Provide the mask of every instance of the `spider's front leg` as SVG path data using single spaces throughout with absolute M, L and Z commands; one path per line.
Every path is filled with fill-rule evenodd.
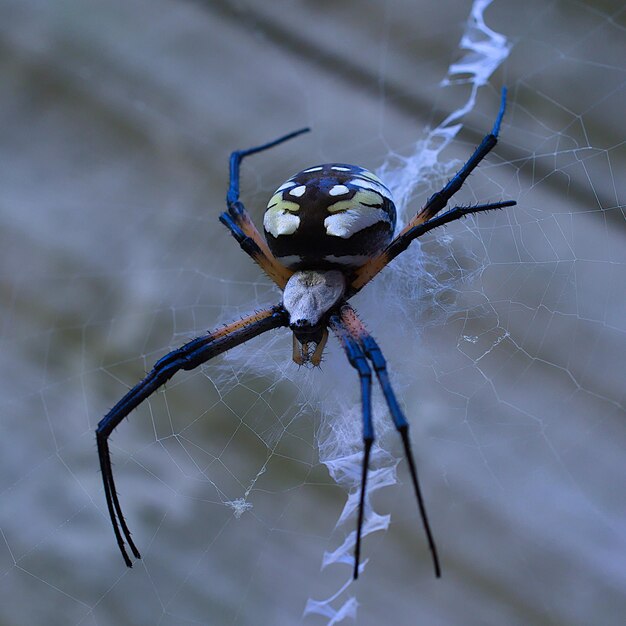
M 426 512 L 425 505 L 419 484 L 416 466 L 412 452 L 408 433 L 409 425 L 398 403 L 390 383 L 385 360 L 379 347 L 360 320 L 351 306 L 346 303 L 340 307 L 339 314 L 330 318 L 331 327 L 339 339 L 350 362 L 357 370 L 362 382 L 362 393 L 365 398 L 363 387 L 365 378 L 371 379 L 370 369 L 365 358 L 369 359 L 373 366 L 395 426 L 401 436 L 423 525 L 427 538 L 433 561 L 436 577 L 442 576 L 436 547 Z M 354 578 L 357 577 L 359 564 L 361 535 L 363 519 L 363 508 L 367 470 L 371 448 L 374 438 L 371 413 L 371 402 L 368 395 L 367 401 L 363 401 L 364 437 L 364 449 L 363 472 L 356 545 Z
M 261 236 L 240 199 L 240 164 L 245 157 L 266 150 L 297 136 L 309 131 L 308 127 L 288 134 L 266 144 L 245 150 L 235 151 L 231 154 L 229 171 L 230 181 L 227 196 L 227 204 L 228 210 L 220 215 L 220 220 L 230 231 L 241 247 L 267 274 L 280 288 L 284 288 L 292 272 L 278 262 Z
M 424 206 L 389 245 L 376 257 L 357 269 L 350 285 L 349 295 L 353 295 L 357 292 L 375 276 L 392 260 L 399 254 L 404 251 L 413 240 L 431 229 L 462 217 L 471 213 L 477 213 L 516 205 L 516 201 L 509 201 L 478 205 L 471 207 L 456 207 L 441 216 L 442 220 L 437 222 L 435 216 L 446 207 L 452 196 L 458 192 L 467 178 L 496 145 L 501 124 L 505 112 L 507 91 L 504 87 L 502 92 L 500 109 L 491 132 L 485 136 L 480 144 L 461 168 L 442 189 L 431 196 Z
M 118 497 L 113 476 L 108 441 L 109 437 L 120 422 L 135 408 L 171 378 L 180 370 L 192 370 L 212 358 L 262 333 L 288 324 L 288 315 L 283 306 L 279 305 L 267 310 L 252 314 L 236 322 L 224 326 L 211 333 L 192 340 L 160 359 L 144 379 L 134 387 L 111 409 L 99 423 L 96 432 L 98 451 L 107 507 L 119 549 L 127 566 L 131 568 L 132 562 L 125 548 L 126 542 L 135 558 L 141 558 L 124 518 Z

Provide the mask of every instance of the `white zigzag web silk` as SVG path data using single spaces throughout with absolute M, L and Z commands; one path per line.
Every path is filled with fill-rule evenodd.
M 376 173 L 392 192 L 398 212 L 398 230 L 410 216 L 409 202 L 418 183 L 430 177 L 436 170 L 451 169 L 450 164 L 440 164 L 439 155 L 454 139 L 462 127 L 460 119 L 474 108 L 478 91 L 507 57 L 511 47 L 506 37 L 490 29 L 485 22 L 483 13 L 493 0 L 475 0 L 459 47 L 464 53 L 461 59 L 450 65 L 441 87 L 462 83 L 467 85 L 470 91 L 466 101 L 417 144 L 414 153 L 397 161 L 387 161 Z M 308 599 L 303 615 L 318 614 L 328 619 L 327 626 L 333 626 L 347 618 L 356 619 L 358 602 L 350 594 L 357 530 L 348 530 L 354 527 L 359 500 L 362 456 L 361 443 L 357 433 L 350 428 L 352 436 L 357 435 L 356 441 L 342 441 L 346 434 L 344 421 L 360 425 L 360 410 L 352 408 L 343 411 L 341 415 L 326 416 L 325 426 L 321 431 L 319 442 L 320 458 L 335 481 L 350 492 L 336 527 L 340 531 L 348 532 L 345 539 L 334 551 L 323 554 L 322 569 L 341 564 L 346 565 L 346 582 L 333 594 L 324 600 Z M 362 537 L 389 527 L 390 515 L 381 515 L 372 508 L 371 495 L 380 489 L 397 483 L 396 468 L 400 460 L 375 443 L 372 449 L 367 492 L 365 498 L 365 515 Z M 375 407 L 377 433 L 381 436 L 389 429 L 384 407 L 379 404 Z M 362 571 L 369 561 L 365 556 L 360 566 Z M 357 451 L 346 454 L 346 447 Z M 405 254 L 410 257 L 410 248 Z

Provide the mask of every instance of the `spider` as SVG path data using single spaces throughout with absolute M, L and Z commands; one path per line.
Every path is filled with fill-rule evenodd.
M 282 302 L 192 340 L 158 360 L 150 372 L 117 403 L 98 424 L 96 434 L 98 452 L 107 506 L 117 543 L 127 567 L 133 566 L 125 545 L 137 559 L 141 558 L 123 515 L 113 477 L 108 441 L 110 435 L 126 416 L 180 370 L 192 370 L 214 357 L 271 329 L 287 326 L 293 333 L 293 360 L 298 364 L 319 365 L 330 329 L 339 341 L 350 364 L 358 373 L 361 394 L 364 448 L 353 574 L 358 579 L 369 459 L 375 436 L 372 415 L 371 395 L 372 369 L 377 377 L 392 420 L 401 437 L 414 491 L 437 578 L 441 575 L 440 563 L 420 487 L 409 436 L 409 426 L 392 388 L 382 352 L 348 301 L 368 283 L 415 239 L 433 229 L 468 215 L 516 205 L 514 201 L 455 207 L 439 214 L 471 173 L 495 146 L 506 105 L 506 89 L 503 88 L 500 108 L 493 127 L 461 168 L 442 189 L 431 196 L 423 207 L 394 238 L 396 212 L 391 193 L 378 177 L 362 167 L 337 163 L 319 165 L 300 171 L 279 187 L 269 201 L 263 220 L 266 241 L 262 239 L 240 199 L 240 164 L 245 157 L 264 151 L 308 131 L 304 128 L 257 147 L 233 152 L 230 157 L 227 209 L 219 218 L 246 253 L 251 257 L 282 291 Z

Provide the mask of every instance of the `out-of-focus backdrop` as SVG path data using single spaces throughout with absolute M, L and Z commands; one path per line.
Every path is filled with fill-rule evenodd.
M 280 298 L 216 219 L 224 207 L 228 154 L 308 124 L 314 132 L 244 163 L 242 189 L 256 223 L 273 189 L 303 167 L 334 160 L 377 169 L 390 158 L 399 168 L 421 138 L 467 98 L 466 88 L 441 86 L 449 65 L 465 55 L 459 45 L 473 4 L 463 0 L 362 2 L 134 0 L 0 0 L 0 623 L 4 625 L 215 624 L 328 624 L 357 607 L 357 624 L 604 624 L 623 624 L 626 608 L 625 222 L 626 13 L 620 1 L 496 0 L 485 11 L 486 26 L 505 36 L 512 51 L 483 89 L 442 163 L 461 163 L 495 120 L 501 85 L 509 86 L 509 105 L 499 145 L 459 195 L 461 203 L 513 198 L 519 206 L 429 234 L 410 262 L 390 267 L 354 302 L 385 351 L 407 416 L 445 575 L 435 581 L 404 461 L 397 467 L 398 483 L 373 495 L 375 510 L 392 516 L 388 531 L 371 534 L 364 541 L 365 573 L 319 615 L 302 616 L 308 599 L 326 600 L 349 579 L 350 565 L 321 566 L 324 553 L 340 545 L 354 522 L 335 528 L 347 495 L 320 461 L 318 442 L 342 443 L 345 433 L 328 434 L 334 423 L 359 425 L 357 377 L 333 344 L 321 371 L 300 370 L 290 362 L 290 335 L 276 331 L 195 372 L 182 374 L 123 423 L 111 438 L 114 470 L 126 517 L 144 558 L 128 571 L 118 552 L 105 508 L 93 432 L 101 416 L 166 352 L 205 330 Z M 447 177 L 450 167 L 417 188 L 408 211 L 415 210 Z M 391 432 L 383 443 L 396 460 L 403 454 Z

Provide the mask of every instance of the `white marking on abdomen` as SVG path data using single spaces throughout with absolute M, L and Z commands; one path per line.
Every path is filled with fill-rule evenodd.
M 287 255 L 283 256 L 277 257 L 280 261 L 282 265 L 288 267 L 302 261 L 302 256 L 298 255 Z
M 356 233 L 368 227 L 381 222 L 390 224 L 390 220 L 388 215 L 385 211 L 378 209 L 354 207 L 338 213 L 328 216 L 324 221 L 324 225 L 326 229 L 326 233 L 331 236 L 335 236 L 347 239 Z
M 383 185 L 369 180 L 365 180 L 360 178 L 356 178 L 349 181 L 349 184 L 362 188 L 373 190 L 389 200 L 393 202 L 393 198 L 390 191 Z
M 364 265 L 371 257 L 367 255 L 344 255 L 340 256 L 334 255 L 325 255 L 324 260 L 331 263 L 335 263 L 340 265 L 351 266 L 356 267 Z
M 334 185 L 329 191 L 329 195 L 334 196 L 343 195 L 350 192 L 349 188 L 344 185 Z
M 282 235 L 291 235 L 296 231 L 300 223 L 300 219 L 298 216 L 285 211 L 279 208 L 274 209 L 268 209 L 265 214 L 263 222 L 265 230 L 270 233 L 275 237 Z
M 317 166 L 304 170 L 303 169 L 303 173 L 307 173 L 311 172 L 318 171 L 322 170 L 324 168 L 321 166 Z
M 289 195 L 300 197 L 304 194 L 306 190 L 306 186 L 302 185 L 301 185 L 289 191 Z
M 286 182 L 277 189 L 275 193 L 288 189 L 295 186 L 297 184 L 296 183 L 292 181 L 287 181 L 289 182 Z

